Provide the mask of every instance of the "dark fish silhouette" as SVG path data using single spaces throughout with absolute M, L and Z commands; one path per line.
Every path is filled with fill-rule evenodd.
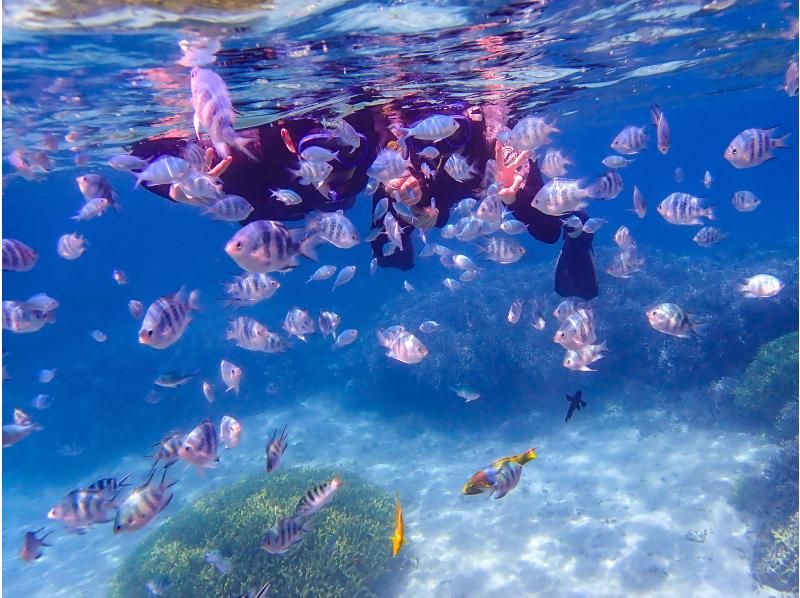
M 570 404 L 565 420 L 566 423 L 571 419 L 576 409 L 580 411 L 582 407 L 584 407 L 588 404 L 582 400 L 582 391 L 578 390 L 574 396 L 566 395 L 566 400 L 570 402 Z

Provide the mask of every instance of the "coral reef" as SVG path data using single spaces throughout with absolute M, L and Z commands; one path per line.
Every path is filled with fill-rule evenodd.
M 760 547 L 761 553 L 757 558 L 754 568 L 755 578 L 761 583 L 782 591 L 798 594 L 798 544 L 800 540 L 798 536 L 798 514 L 796 511 L 785 523 L 771 530 L 769 535 L 771 541 Z
M 796 401 L 798 385 L 798 333 L 790 333 L 763 345 L 744 373 L 734 392 L 735 404 L 742 410 L 765 421 L 775 422 L 787 402 Z
M 260 475 L 251 476 L 232 486 L 209 494 L 187 506 L 160 527 L 121 565 L 113 582 L 111 595 L 116 598 L 147 596 L 145 584 L 152 579 L 169 579 L 169 596 L 238 596 L 271 580 L 271 597 L 371 597 L 378 578 L 388 573 L 391 556 L 389 539 L 393 523 L 393 501 L 385 491 L 353 475 L 317 469 L 293 469 L 267 477 Z M 344 484 L 333 502 L 316 515 L 312 528 L 298 546 L 284 555 L 271 555 L 260 548 L 264 534 L 278 519 L 291 514 L 298 500 L 310 487 L 332 478 L 336 474 Z M 204 561 L 204 554 L 218 549 L 233 565 L 225 575 Z
M 798 538 L 797 534 L 798 500 L 798 452 L 797 435 L 793 439 L 784 441 L 778 454 L 772 458 L 762 475 L 738 479 L 733 496 L 733 505 L 753 517 L 756 529 L 756 546 L 752 563 L 753 574 L 759 582 L 777 589 L 798 593 Z

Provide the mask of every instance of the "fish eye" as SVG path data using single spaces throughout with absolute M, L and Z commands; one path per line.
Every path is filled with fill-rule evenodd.
M 733 148 L 731 148 L 731 153 L 734 154 L 738 153 L 737 152 L 736 148 L 731 147 Z
M 241 242 L 237 242 L 235 247 L 239 250 L 242 249 L 243 246 Z

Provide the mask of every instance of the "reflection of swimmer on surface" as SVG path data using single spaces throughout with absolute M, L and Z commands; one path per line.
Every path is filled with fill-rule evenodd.
M 521 152 L 495 138 L 505 123 L 495 121 L 493 107 L 482 108 L 457 103 L 435 107 L 394 109 L 392 105 L 374 106 L 357 110 L 346 117 L 346 135 L 327 129 L 318 121 L 308 118 L 294 118 L 237 131 L 237 137 L 258 160 L 253 161 L 233 147 L 234 160 L 227 159 L 213 170 L 220 175 L 226 193 L 244 197 L 255 208 L 241 224 L 259 220 L 291 221 L 303 219 L 310 211 L 348 210 L 368 184 L 374 188 L 373 207 L 386 195 L 436 220 L 424 223 L 440 228 L 446 225 L 451 210 L 462 198 L 472 196 L 477 188 L 485 188 L 494 182 L 498 195 L 514 218 L 523 223 L 534 238 L 552 245 L 563 235 L 561 217 L 544 214 L 530 205 L 531 201 L 543 183 L 537 164 L 528 160 L 528 151 Z M 592 234 L 584 234 L 576 238 L 566 237 L 556 266 L 555 291 L 565 297 L 575 296 L 590 300 L 598 294 L 592 247 Z M 414 227 L 403 222 L 402 247 L 388 255 L 383 255 L 384 237 L 370 241 L 379 266 L 408 270 L 414 266 L 413 247 L 409 237 Z M 369 177 L 368 172 L 381 148 L 398 149 L 408 156 L 407 166 L 400 175 L 380 183 Z M 133 146 L 133 154 L 146 158 L 168 154 L 180 156 L 189 140 L 165 137 L 142 140 Z M 448 135 L 440 140 L 430 133 L 410 134 L 433 113 L 445 117 L 442 121 L 456 124 L 442 130 Z M 317 154 L 336 155 L 331 161 L 311 162 L 321 166 L 327 174 L 317 184 L 319 173 L 301 172 L 299 157 Z M 269 191 L 288 188 L 302 199 L 299 203 L 277 201 Z M 170 188 L 165 185 L 148 185 L 151 190 L 167 198 Z M 395 206 L 389 206 L 389 213 L 397 217 Z M 577 212 L 583 222 L 589 217 L 583 212 Z M 430 209 L 433 197 L 438 214 Z M 210 145 L 204 136 L 202 146 Z

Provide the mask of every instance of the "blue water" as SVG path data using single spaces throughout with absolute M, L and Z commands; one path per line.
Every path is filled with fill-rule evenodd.
M 700 10 L 701 2 L 619 2 L 540 3 L 368 2 L 323 5 L 297 15 L 288 2 L 244 16 L 231 10 L 223 17 L 148 24 L 107 12 L 97 19 L 41 16 L 31 3 L 13 2 L 4 21 L 3 155 L 15 149 L 43 149 L 42 133 L 57 134 L 61 147 L 47 153 L 56 166 L 37 181 L 24 180 L 4 161 L 3 237 L 20 239 L 41 253 L 32 272 L 3 272 L 3 299 L 23 299 L 43 290 L 58 300 L 57 323 L 31 335 L 3 331 L 3 424 L 19 406 L 46 429 L 3 451 L 4 487 L 77 486 L 79 480 L 100 465 L 146 451 L 165 432 L 230 412 L 230 395 L 210 405 L 201 397 L 199 379 L 217 380 L 220 358 L 235 360 L 246 372 L 235 410 L 239 419 L 276 407 L 294 408 L 301 421 L 303 398 L 326 394 L 353 413 L 368 409 L 390 420 L 414 414 L 425 426 L 452 434 L 488 435 L 519 412 L 537 411 L 560 424 L 563 394 L 581 387 L 587 396 L 637 396 L 625 404 L 631 411 L 670 404 L 653 393 L 697 393 L 696 410 L 704 411 L 705 388 L 720 378 L 740 375 L 762 344 L 797 329 L 798 101 L 782 90 L 785 67 L 797 50 L 797 3 L 740 2 L 723 11 Z M 573 161 L 569 176 L 591 178 L 605 172 L 599 160 L 612 153 L 609 144 L 625 124 L 648 124 L 650 104 L 662 105 L 672 128 L 672 146 L 664 157 L 653 141 L 622 174 L 626 188 L 614 202 L 592 202 L 587 211 L 610 222 L 595 237 L 600 289 L 596 306 L 602 337 L 609 337 L 609 355 L 592 374 L 564 370 L 549 311 L 561 300 L 552 291 L 552 268 L 560 247 L 518 237 L 528 251 L 522 262 L 506 267 L 488 263 L 480 280 L 452 295 L 440 285 L 447 274 L 435 258 L 421 259 L 410 273 L 383 269 L 369 278 L 370 247 L 364 243 L 345 251 L 326 245 L 320 249 L 320 263 L 358 266 L 354 281 L 330 294 L 331 281 L 303 284 L 318 265 L 306 261 L 280 280 L 282 287 L 272 299 L 234 315 L 250 315 L 278 332 L 287 308 L 332 309 L 361 334 L 355 345 L 335 353 L 317 336 L 281 355 L 249 353 L 224 340 L 226 319 L 234 316 L 219 305 L 223 283 L 238 271 L 222 249 L 239 225 L 216 222 L 134 186 L 131 176 L 110 169 L 105 161 L 137 140 L 171 131 L 191 136 L 188 68 L 180 65 L 179 40 L 203 37 L 220 42 L 212 68 L 227 81 L 241 128 L 296 115 L 326 117 L 349 113 L 355 86 L 372 87 L 380 104 L 407 94 L 417 104 L 461 99 L 475 104 L 504 101 L 512 122 L 533 112 L 556 119 L 561 132 L 553 140 Z M 146 305 L 182 286 L 200 290 L 203 306 L 179 342 L 163 352 L 141 345 L 126 303 L 135 297 Z M 718 205 L 718 224 L 731 235 L 722 245 L 704 250 L 690 241 L 697 228 L 669 225 L 654 210 L 659 201 L 674 191 L 689 192 Z M 422 364 L 405 365 L 385 359 L 373 331 L 399 322 L 412 329 L 428 318 L 446 324 L 435 336 L 420 335 L 432 353 Z M 752 169 L 736 170 L 722 156 L 727 145 L 742 129 L 775 127 L 789 135 L 790 148 L 775 150 L 776 158 Z M 671 299 L 715 321 L 709 336 L 699 341 L 667 338 L 648 327 L 644 308 Z M 89 172 L 102 173 L 120 194 L 121 212 L 78 224 L 68 219 L 83 203 L 74 177 Z M 629 226 L 647 260 L 643 273 L 625 281 L 606 276 L 616 228 Z M 504 319 L 511 300 L 519 295 L 542 302 L 549 322 L 544 333 L 510 327 Z M 744 301 L 734 290 L 739 278 L 763 272 L 781 277 L 787 287 L 774 299 Z M 144 402 L 157 374 L 170 370 L 201 372 L 197 379 L 177 390 L 157 389 L 162 399 L 156 406 Z M 682 402 L 680 417 L 759 433 L 760 424 L 726 408 L 719 418 L 693 412 Z M 76 230 L 86 236 L 90 246 L 79 260 L 67 262 L 54 252 L 59 235 Z M 736 213 L 729 198 L 741 188 L 755 192 L 764 202 L 754 213 Z M 361 197 L 346 215 L 366 234 L 372 203 Z M 466 409 L 449 388 L 476 385 L 484 397 Z M 630 211 L 634 183 L 647 198 L 650 213 L 641 221 Z M 29 403 L 39 392 L 54 396 L 51 408 L 38 412 Z M 49 386 L 37 382 L 38 370 L 56 367 L 57 377 Z M 119 287 L 110 277 L 114 267 L 126 271 L 131 284 Z M 100 345 L 88 333 L 100 328 L 109 338 Z M 710 190 L 701 183 L 707 169 L 715 180 Z M 82 133 L 73 144 L 62 139 L 70 130 Z M 62 454 L 67 444 L 80 450 L 76 457 Z M 404 279 L 415 285 L 415 294 L 402 291 Z M 57 79 L 63 91 L 46 91 Z M 75 167 L 78 153 L 90 163 Z M 674 181 L 679 166 L 686 180 Z

